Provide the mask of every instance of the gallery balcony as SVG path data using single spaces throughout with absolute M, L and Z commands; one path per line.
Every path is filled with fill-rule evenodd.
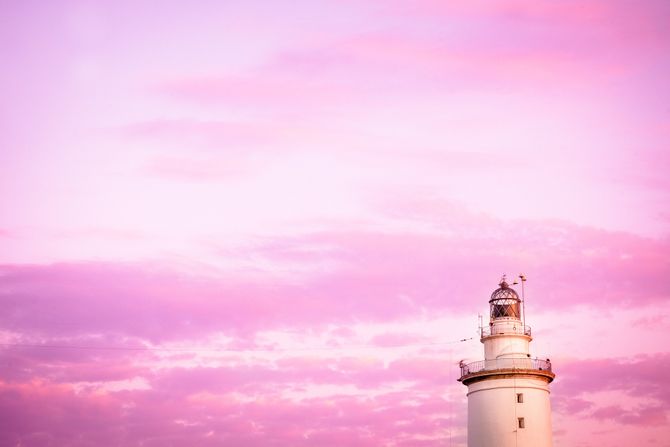
M 458 381 L 465 383 L 481 380 L 495 376 L 500 379 L 503 376 L 515 377 L 524 376 L 532 376 L 541 377 L 549 382 L 553 381 L 555 376 L 549 359 L 515 358 L 501 358 L 490 360 L 482 360 L 465 364 L 466 363 L 460 363 L 461 375 Z
M 511 323 L 503 325 L 494 325 L 486 327 L 481 327 L 480 334 L 482 338 L 494 335 L 507 335 L 511 334 L 531 336 L 531 327 L 529 326 L 518 325 Z

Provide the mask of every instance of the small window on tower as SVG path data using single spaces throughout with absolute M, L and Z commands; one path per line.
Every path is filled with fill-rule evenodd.
M 516 395 L 517 399 L 517 403 L 522 403 L 524 402 L 523 398 L 523 394 L 521 393 L 517 393 Z
M 525 419 L 523 418 L 518 418 L 518 428 L 522 429 L 525 428 Z

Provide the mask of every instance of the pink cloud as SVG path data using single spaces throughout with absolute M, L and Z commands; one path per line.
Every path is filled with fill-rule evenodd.
M 426 342 L 425 338 L 418 334 L 400 333 L 385 333 L 376 336 L 371 339 L 371 344 L 376 346 L 387 347 L 399 346 L 424 342 Z
M 397 439 L 408 445 L 439 445 L 437 439 L 428 444 L 417 436 L 440 432 L 449 424 L 446 419 L 432 413 L 446 403 L 438 398 L 407 393 L 404 397 L 412 400 L 413 404 L 398 404 L 398 395 L 393 399 L 390 407 L 383 397 L 367 399 L 353 396 L 333 396 L 327 399 L 307 399 L 297 402 L 284 399 L 278 396 L 268 396 L 254 402 L 242 402 L 224 395 L 208 394 L 193 394 L 184 399 L 166 399 L 160 391 L 139 391 L 100 395 L 85 393 L 74 394 L 68 387 L 36 383 L 17 386 L 3 385 L 0 389 L 0 406 L 2 415 L 8 415 L 11 395 L 12 416 L 3 420 L 3 437 L 6 442 L 27 442 L 43 436 L 46 443 L 68 444 L 78 439 L 82 446 L 103 442 L 121 442 L 129 445 L 141 442 L 148 446 L 160 442 L 178 446 L 195 445 L 219 445 L 222 441 L 247 446 L 267 445 L 268 441 L 296 445 L 336 446 L 340 445 L 371 446 Z
M 200 182 L 223 181 L 237 178 L 249 171 L 250 165 L 248 161 L 227 157 L 223 159 L 214 157 L 195 158 L 191 157 L 177 157 L 159 156 L 146 163 L 143 170 L 147 174 L 158 177 L 175 181 Z
M 268 124 L 236 122 L 230 121 L 198 121 L 182 119 L 183 120 L 156 120 L 131 124 L 124 127 L 120 132 L 125 136 L 149 140 L 159 138 L 164 144 L 175 145 L 179 147 L 186 145 L 192 150 L 202 148 L 206 149 L 232 152 L 244 150 L 244 146 L 273 142 L 281 131 L 273 126 Z
M 620 406 L 614 406 L 602 407 L 592 412 L 590 416 L 597 419 L 606 420 L 613 420 L 619 423 L 646 426 L 654 426 L 665 425 L 667 422 L 667 416 L 668 408 L 659 406 L 644 406 L 633 411 L 625 410 Z
M 36 381 L 17 385 L 0 384 L 0 412 L 2 416 L 0 442 L 5 445 L 14 445 L 22 443 L 38 446 L 46 446 L 55 443 L 74 442 L 77 435 L 85 438 L 87 445 L 107 443 L 111 434 L 118 433 L 118 427 L 114 422 L 118 422 L 121 412 L 117 401 L 109 396 L 103 395 L 89 395 L 84 398 L 79 397 L 69 385 L 57 385 Z
M 581 305 L 624 308 L 633 300 L 639 304 L 660 303 L 668 296 L 664 281 L 670 272 L 667 255 L 670 250 L 665 241 L 581 227 L 561 222 L 513 222 L 501 225 L 498 221 L 455 213 L 439 214 L 419 207 L 404 214 L 412 223 L 427 220 L 437 224 L 438 233 L 375 233 L 365 230 L 324 231 L 295 237 L 271 239 L 244 252 L 266 265 L 280 265 L 289 262 L 299 268 L 329 259 L 331 269 L 281 277 L 262 275 L 243 277 L 231 274 L 206 278 L 155 265 L 100 263 L 62 264 L 43 266 L 5 266 L 0 281 L 6 289 L 1 301 L 7 311 L 0 317 L 7 329 L 46 336 L 63 335 L 73 336 L 99 332 L 161 340 L 197 336 L 220 330 L 230 334 L 250 334 L 261 328 L 298 327 L 319 327 L 356 321 L 387 321 L 428 311 L 462 312 L 473 309 L 473 297 L 485 297 L 490 291 L 491 281 L 511 266 L 525 266 L 527 276 L 537 278 L 536 290 L 544 291 L 531 299 L 536 309 L 558 309 Z M 516 250 L 510 250 L 508 240 L 515 240 Z M 448 236 L 456 227 L 460 237 Z M 324 253 L 322 247 L 333 247 Z
M 558 371 L 559 379 L 554 387 L 555 394 L 561 396 L 556 402 L 560 411 L 580 412 L 594 418 L 612 420 L 624 424 L 651 426 L 664 424 L 670 412 L 670 395 L 664 386 L 665 368 L 670 362 L 670 356 L 667 352 L 653 356 L 640 356 L 630 359 L 603 359 L 576 361 L 562 365 Z M 642 404 L 632 409 L 625 409 L 618 405 L 611 405 L 595 408 L 594 402 L 585 400 L 579 397 L 602 391 L 619 392 L 631 398 L 649 398 L 653 403 Z
M 411 25 L 383 27 L 374 31 L 339 34 L 329 40 L 324 37 L 301 48 L 282 51 L 248 72 L 217 76 L 184 78 L 164 83 L 161 90 L 177 98 L 244 108 L 263 106 L 266 112 L 278 109 L 285 113 L 303 108 L 307 117 L 311 111 L 333 112 L 355 98 L 358 105 L 383 101 L 390 96 L 401 98 L 419 91 L 448 92 L 457 87 L 534 89 L 535 84 L 551 82 L 577 89 L 586 82 L 595 86 L 606 79 L 619 79 L 637 69 L 638 65 L 611 57 L 610 43 L 613 39 L 624 45 L 628 58 L 641 62 L 648 56 L 646 47 L 661 52 L 665 47 L 662 19 L 668 12 L 662 3 L 655 3 L 648 8 L 620 8 L 600 1 L 582 4 L 540 4 L 523 1 L 481 2 L 460 5 L 428 1 L 410 5 L 397 2 L 384 10 L 383 17 L 392 21 L 408 15 L 420 18 L 429 25 L 424 32 L 418 32 Z M 458 33 L 431 26 L 449 22 L 457 27 L 468 23 L 467 32 Z

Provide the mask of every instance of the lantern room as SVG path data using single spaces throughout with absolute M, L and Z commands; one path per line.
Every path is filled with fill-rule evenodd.
M 490 320 L 493 321 L 499 319 L 511 319 L 509 318 L 520 320 L 521 316 L 521 300 L 515 290 L 511 288 L 503 276 L 503 278 L 499 284 L 499 288 L 493 292 L 489 301 L 490 307 Z

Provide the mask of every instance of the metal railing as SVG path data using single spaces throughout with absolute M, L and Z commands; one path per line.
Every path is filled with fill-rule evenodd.
M 525 326 L 518 324 L 520 325 L 503 325 L 505 326 L 495 325 L 486 327 L 482 327 L 480 333 L 482 338 L 483 337 L 494 335 L 514 334 L 531 336 L 531 326 Z
M 461 373 L 461 377 L 472 374 L 484 371 L 490 371 L 507 369 L 524 370 L 552 371 L 551 363 L 549 359 L 515 358 L 498 358 L 500 359 L 486 360 L 482 360 L 466 364 L 460 363 Z

